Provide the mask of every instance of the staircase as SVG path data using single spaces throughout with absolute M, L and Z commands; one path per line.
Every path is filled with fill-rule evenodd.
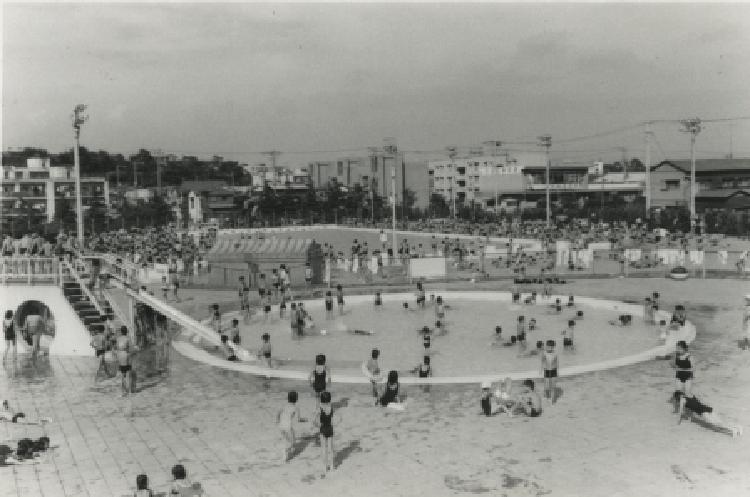
M 102 313 L 107 316 L 109 320 L 114 320 L 115 314 L 109 301 L 104 298 L 100 299 L 96 302 L 92 302 L 92 298 L 97 299 L 91 292 L 88 292 L 81 287 L 81 281 L 71 275 L 69 271 L 65 271 L 63 277 L 62 288 L 63 294 L 78 316 L 90 334 L 105 330 L 105 326 L 101 318 Z

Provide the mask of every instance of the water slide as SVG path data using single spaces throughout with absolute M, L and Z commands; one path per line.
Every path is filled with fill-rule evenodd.
M 15 314 L 20 305 L 28 301 L 37 301 L 42 303 L 50 309 L 55 325 L 55 336 L 49 346 L 50 355 L 75 356 L 93 356 L 93 350 L 90 345 L 90 334 L 64 296 L 60 288 L 55 285 L 33 285 L 11 284 L 9 285 L 0 285 L 0 312 L 3 318 L 7 310 L 12 310 Z M 17 330 L 17 345 L 19 353 L 26 351 L 28 348 Z M 5 341 L 0 339 L 0 351 L 5 352 Z

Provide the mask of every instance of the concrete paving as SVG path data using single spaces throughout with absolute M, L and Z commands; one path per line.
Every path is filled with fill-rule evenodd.
M 479 417 L 479 389 L 463 386 L 408 387 L 408 409 L 402 413 L 374 407 L 366 385 L 333 385 L 333 402 L 341 418 L 334 437 L 337 469 L 321 479 L 322 459 L 308 423 L 301 424 L 302 435 L 293 458 L 286 464 L 280 462 L 283 444 L 274 420 L 290 388 L 300 390 L 303 416 L 311 417 L 315 403 L 306 384 L 282 380 L 269 381 L 196 363 L 173 353 L 168 376 L 143 379 L 136 395 L 122 399 L 117 377 L 94 384 L 95 358 L 52 357 L 49 365 L 27 366 L 23 357 L 0 373 L 0 395 L 32 420 L 50 416 L 51 423 L 37 426 L 0 422 L 0 442 L 13 446 L 19 438 L 49 435 L 54 448 L 33 464 L 0 467 L 0 497 L 75 496 L 103 497 L 133 495 L 136 474 L 148 473 L 154 491 L 168 490 L 171 465 L 183 462 L 191 478 L 202 483 L 207 496 L 459 495 L 482 494 L 497 496 L 718 496 L 750 495 L 749 435 L 735 439 L 687 421 L 679 425 L 666 400 L 672 391 L 674 371 L 662 360 L 562 379 L 562 396 L 554 406 L 545 401 L 543 416 L 536 418 Z M 661 292 L 663 310 L 683 302 L 699 333 L 691 350 L 696 364 L 695 393 L 727 418 L 746 425 L 750 410 L 750 351 L 739 350 L 736 344 L 741 332 L 741 303 L 748 283 L 734 280 L 673 281 L 640 279 L 634 280 L 586 280 L 566 285 L 560 292 L 637 301 L 652 291 Z M 212 301 L 218 300 L 217 292 L 210 292 Z M 195 300 L 206 296 L 195 291 Z

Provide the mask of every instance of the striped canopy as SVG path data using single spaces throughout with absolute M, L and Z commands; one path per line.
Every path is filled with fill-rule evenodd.
M 261 259 L 292 258 L 306 258 L 311 247 L 317 245 L 312 239 L 287 239 L 275 238 L 256 240 L 236 239 L 220 237 L 207 254 L 208 262 L 255 262 Z

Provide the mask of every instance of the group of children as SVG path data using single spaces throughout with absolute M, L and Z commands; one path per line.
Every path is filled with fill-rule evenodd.
M 481 387 L 482 392 L 480 400 L 480 405 L 483 416 L 493 416 L 500 413 L 505 413 L 510 417 L 520 413 L 530 417 L 539 417 L 542 413 L 542 400 L 535 388 L 534 380 L 528 379 L 523 381 L 520 391 L 514 394 L 511 378 L 506 378 L 499 388 L 492 392 L 492 386 L 491 382 L 482 382 Z

